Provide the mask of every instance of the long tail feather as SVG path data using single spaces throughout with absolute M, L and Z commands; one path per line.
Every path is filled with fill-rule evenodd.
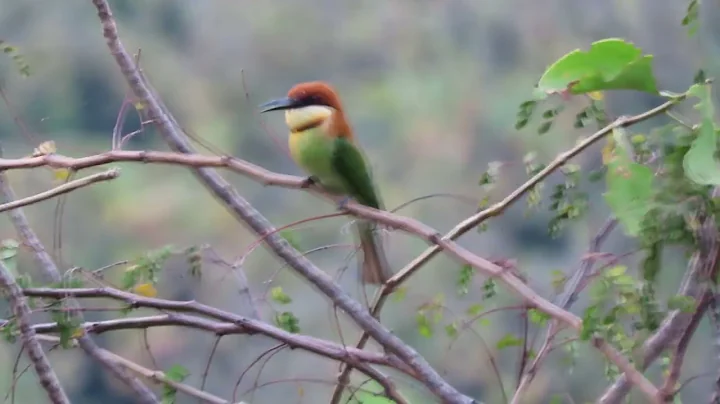
M 364 221 L 358 221 L 356 227 L 363 253 L 362 268 L 362 282 L 366 284 L 382 284 L 388 280 L 392 275 L 389 264 L 377 226 L 373 223 Z

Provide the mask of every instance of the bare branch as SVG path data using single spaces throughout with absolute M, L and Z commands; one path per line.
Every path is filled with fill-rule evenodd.
M 473 399 L 461 393 L 441 377 L 424 358 L 370 315 L 362 306 L 343 291 L 330 277 L 292 247 L 287 241 L 274 233 L 264 240 L 277 256 L 289 263 L 292 268 L 318 288 L 384 347 L 399 357 L 415 370 L 425 386 L 444 401 L 450 403 L 475 403 Z M 193 151 L 186 136 L 177 129 L 170 114 L 166 114 L 160 101 L 155 97 L 118 37 L 117 26 L 106 0 L 92 0 L 93 4 L 96 8 L 109 49 L 135 97 L 142 104 L 161 135 L 172 149 L 190 155 Z M 193 171 L 213 194 L 227 206 L 235 216 L 259 235 L 271 234 L 274 227 L 252 205 L 238 194 L 236 190 L 215 171 L 208 168 L 198 168 Z
M 580 318 L 554 305 L 539 295 L 511 273 L 497 265 L 478 256 L 454 242 L 447 236 L 441 238 L 438 232 L 413 219 L 369 208 L 350 201 L 345 208 L 353 215 L 372 220 L 420 237 L 437 246 L 438 250 L 444 249 L 455 258 L 476 268 L 488 276 L 497 277 L 507 286 L 516 292 L 534 307 L 577 330 L 582 326 Z M 220 196 L 226 198 L 235 212 L 255 229 L 259 228 L 264 229 L 256 232 L 264 235 L 264 240 L 274 248 L 295 270 L 307 272 L 304 276 L 323 290 L 334 302 L 342 296 L 349 303 L 356 303 L 332 282 L 319 286 L 326 281 L 314 276 L 322 273 L 309 272 L 310 268 L 317 269 L 310 261 L 301 256 L 281 238 L 277 236 L 274 228 L 248 203 L 238 195 L 229 193 L 229 185 L 213 171 L 210 178 L 224 184 L 212 189 L 216 189 Z M 225 166 L 244 170 L 246 163 L 236 159 L 232 160 L 194 156 L 180 157 L 177 153 L 123 152 L 116 151 L 80 159 L 70 159 L 55 155 L 42 157 L 47 161 L 53 161 L 57 164 L 69 165 L 76 169 L 121 159 L 132 161 L 169 161 L 179 164 L 189 163 L 193 168 L 204 164 L 225 162 Z M 597 339 L 594 344 L 614 363 L 624 371 L 629 369 L 629 363 L 601 339 Z M 635 377 L 637 381 L 643 384 L 649 394 L 651 385 L 642 375 L 636 372 Z M 392 279 L 398 279 L 400 283 L 406 278 L 395 275 L 388 283 L 385 290 L 392 290 L 394 284 Z M 367 321 L 365 310 L 360 315 Z M 0 161 L 0 167 L 4 164 L 10 165 L 6 161 Z M 43 165 L 38 161 L 28 165 Z M 334 292 L 325 292 L 329 286 Z M 379 324 L 373 318 L 372 323 Z M 197 168 L 202 172 L 207 169 Z M 344 307 L 338 302 L 339 307 Z
M 345 347 L 336 343 L 305 335 L 290 333 L 261 321 L 251 319 L 192 301 L 182 302 L 138 296 L 131 293 L 109 288 L 64 289 L 42 288 L 30 288 L 22 290 L 26 296 L 62 299 L 71 296 L 78 298 L 92 298 L 105 297 L 124 302 L 134 307 L 145 307 L 179 312 L 194 313 L 212 318 L 221 322 L 209 320 L 204 318 L 176 313 L 144 317 L 115 319 L 95 322 L 86 322 L 80 325 L 86 332 L 98 334 L 111 331 L 127 329 L 141 329 L 164 326 L 180 326 L 206 330 L 219 336 L 237 334 L 260 334 L 282 342 L 293 348 L 298 348 L 334 360 L 355 363 L 361 362 L 394 368 L 414 377 L 414 372 L 401 361 L 394 357 L 383 354 Z M 57 332 L 59 329 L 57 323 L 45 323 L 32 326 L 39 333 Z
M 51 189 L 32 196 L 16 200 L 8 203 L 0 204 L 0 212 L 1 212 L 29 205 L 58 196 L 95 183 L 114 179 L 119 176 L 119 169 L 111 169 L 104 172 L 91 175 L 86 177 L 71 181 Z
M 10 271 L 0 259 L 0 285 L 7 296 L 16 320 L 18 324 L 23 344 L 26 347 L 28 356 L 37 374 L 41 384 L 47 393 L 50 400 L 53 404 L 70 404 L 70 401 L 62 387 L 40 343 L 36 338 L 36 333 L 32 325 L 30 317 L 31 313 L 21 289 L 15 281 Z

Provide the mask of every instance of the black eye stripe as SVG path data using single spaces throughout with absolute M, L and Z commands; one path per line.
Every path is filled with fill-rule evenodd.
M 315 105 L 328 106 L 332 106 L 324 99 L 326 98 L 315 95 L 306 96 L 302 94 L 299 98 L 297 105 L 300 107 Z

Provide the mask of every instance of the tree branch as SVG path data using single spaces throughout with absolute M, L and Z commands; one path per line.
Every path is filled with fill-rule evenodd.
M 365 330 L 385 348 L 399 357 L 415 370 L 425 386 L 446 403 L 474 403 L 475 400 L 461 393 L 441 377 L 424 358 L 370 315 L 362 306 L 343 291 L 332 279 L 296 250 L 285 239 L 273 233 L 274 227 L 254 207 L 238 194 L 236 190 L 215 171 L 208 168 L 196 168 L 194 172 L 205 186 L 230 209 L 233 214 L 260 236 L 271 234 L 264 240 L 275 254 L 286 262 L 299 274 L 309 281 L 349 315 L 361 328 Z M 170 115 L 166 114 L 160 101 L 154 97 L 134 62 L 118 38 L 117 27 L 108 4 L 106 0 L 92 0 L 103 28 L 103 33 L 110 51 L 135 97 L 144 107 L 149 117 L 165 140 L 173 149 L 186 154 L 192 154 L 193 150 L 184 134 L 177 129 Z
M 139 296 L 131 293 L 109 288 L 56 289 L 52 288 L 28 288 L 21 291 L 27 296 L 60 299 L 70 296 L 78 298 L 109 298 L 126 303 L 132 307 L 142 307 L 179 312 L 192 313 L 208 317 L 219 321 L 212 321 L 204 318 L 176 313 L 144 317 L 116 319 L 94 322 L 86 322 L 78 326 L 88 333 L 100 334 L 106 332 L 127 329 L 146 329 L 151 327 L 172 326 L 180 326 L 205 330 L 220 336 L 238 334 L 260 334 L 284 343 L 293 349 L 301 349 L 331 359 L 355 364 L 359 362 L 391 367 L 415 378 L 414 371 L 396 357 L 342 346 L 343 345 L 305 335 L 291 333 L 263 322 L 228 312 L 192 301 L 182 302 Z M 57 323 L 45 323 L 32 326 L 37 333 L 50 333 L 59 331 Z
M 104 172 L 91 175 L 86 177 L 71 181 L 59 186 L 32 196 L 16 200 L 6 203 L 0 205 L 0 212 L 2 212 L 33 204 L 64 194 L 68 193 L 77 189 L 83 187 L 99 182 L 111 180 L 117 178 L 119 175 L 119 169 L 111 169 Z
M 712 301 L 712 295 L 706 291 L 693 314 L 690 322 L 679 339 L 671 358 L 670 368 L 667 376 L 660 390 L 664 400 L 667 402 L 672 402 L 674 396 L 677 392 L 676 388 L 680 375 L 686 352 L 692 337 L 697 329 L 701 320 Z
M 62 387 L 40 343 L 36 338 L 36 333 L 34 329 L 30 318 L 31 312 L 26 302 L 21 289 L 15 281 L 9 270 L 0 259 L 0 285 L 6 294 L 19 327 L 22 341 L 27 350 L 28 356 L 37 374 L 41 384 L 47 393 L 50 400 L 53 404 L 70 404 L 70 401 Z

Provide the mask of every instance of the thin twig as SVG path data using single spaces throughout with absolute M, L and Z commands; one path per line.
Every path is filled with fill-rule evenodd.
M 216 404 L 230 404 L 230 401 L 183 383 L 177 382 L 167 377 L 165 373 L 161 371 L 148 369 L 136 363 L 107 350 L 103 350 L 105 355 L 107 355 L 127 369 L 156 383 L 166 385 L 186 394 L 197 398 L 207 403 Z M 235 404 L 243 404 L 243 402 L 239 402 Z
M 616 226 L 618 221 L 612 217 L 609 217 L 590 242 L 590 246 L 580 266 L 570 279 L 566 282 L 563 295 L 559 297 L 557 304 L 564 309 L 569 309 L 576 299 L 582 282 L 588 275 L 592 269 L 596 261 L 595 256 L 599 251 L 602 244 Z M 511 404 L 517 404 L 533 380 L 540 365 L 550 351 L 554 337 L 557 333 L 559 326 L 558 322 L 554 320 L 549 324 L 542 344 L 535 357 L 521 378 L 517 388 L 512 399 Z
M 53 404 L 70 404 L 70 400 L 63 389 L 40 343 L 36 338 L 36 333 L 33 327 L 30 317 L 31 313 L 21 289 L 17 284 L 9 269 L 5 266 L 4 262 L 0 259 L 0 286 L 4 291 L 12 308 L 13 313 L 18 324 L 24 347 L 26 348 L 27 354 L 38 376 L 40 383 L 47 393 L 50 400 Z
M 4 212 L 8 210 L 14 209 L 33 204 L 61 195 L 92 184 L 117 178 L 120 172 L 119 169 L 114 168 L 104 172 L 95 174 L 72 181 L 43 192 L 24 198 L 18 199 L 8 203 L 0 204 L 0 212 Z
M 85 322 L 78 326 L 88 333 L 98 333 L 126 329 L 144 329 L 161 326 L 181 326 L 206 330 L 218 336 L 236 334 L 261 334 L 282 342 L 293 348 L 301 349 L 327 358 L 354 363 L 361 361 L 367 363 L 391 367 L 416 378 L 414 371 L 394 356 L 349 348 L 336 343 L 305 335 L 291 333 L 261 321 L 251 319 L 192 301 L 182 302 L 141 296 L 111 288 L 27 288 L 22 291 L 26 296 L 61 299 L 71 296 L 77 298 L 109 298 L 126 303 L 132 307 L 144 307 L 177 312 L 193 313 L 212 318 L 219 321 L 213 321 L 206 318 L 175 313 L 135 318 L 125 318 L 94 322 Z M 35 324 L 34 329 L 39 333 L 58 332 L 57 323 Z

